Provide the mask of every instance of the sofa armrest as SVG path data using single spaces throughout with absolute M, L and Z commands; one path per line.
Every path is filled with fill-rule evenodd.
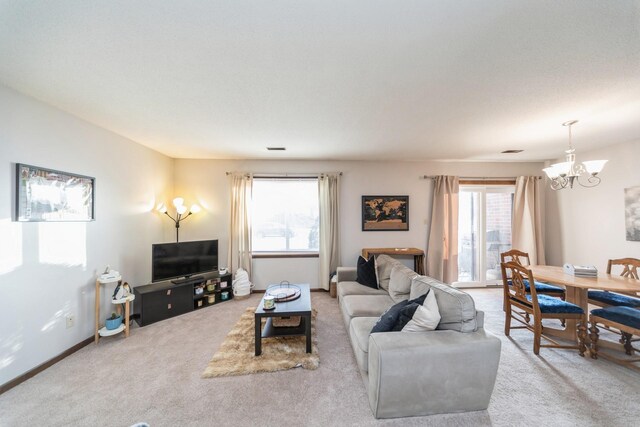
M 390 418 L 455 412 L 484 410 L 488 407 L 496 378 L 500 355 L 501 343 L 499 339 L 480 327 L 476 332 L 468 333 L 446 330 L 427 332 L 392 332 L 371 334 L 369 338 L 368 385 L 368 393 L 371 408 L 376 418 Z
M 357 271 L 356 267 L 338 267 L 337 270 L 337 282 L 350 281 L 356 281 L 357 275 Z

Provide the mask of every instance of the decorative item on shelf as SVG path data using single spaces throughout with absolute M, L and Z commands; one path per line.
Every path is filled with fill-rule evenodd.
M 118 328 L 122 323 L 122 316 L 117 314 L 118 313 L 113 312 L 110 317 L 106 319 L 105 324 L 107 330 L 114 330 Z
M 571 126 L 577 123 L 577 120 L 570 120 L 561 125 L 568 127 L 569 133 L 569 149 L 565 150 L 566 156 L 565 162 L 557 163 L 543 169 L 551 181 L 550 185 L 553 190 L 558 190 L 568 187 L 573 188 L 574 182 L 578 182 L 582 187 L 593 187 L 598 185 L 601 180 L 597 175 L 601 172 L 607 160 L 597 160 L 585 161 L 576 165 L 575 150 L 572 144 L 572 131 Z
M 156 210 L 168 216 L 175 223 L 176 233 L 176 242 L 180 241 L 179 240 L 179 232 L 180 222 L 184 220 L 193 214 L 199 213 L 201 209 L 199 205 L 193 204 L 189 210 L 188 214 L 183 217 L 183 215 L 187 212 L 187 208 L 184 204 L 184 198 L 178 197 L 173 199 L 172 203 L 176 209 L 176 218 L 172 217 L 167 211 L 167 208 L 164 203 L 160 203 L 156 208 Z
M 198 301 L 197 299 L 197 307 L 202 307 L 204 302 L 204 300 L 203 299 L 199 299 Z
M 301 291 L 299 286 L 290 284 L 287 280 L 280 282 L 280 284 L 272 285 L 268 286 L 266 293 L 267 296 L 273 296 L 276 302 L 285 302 L 294 300 L 300 297 Z
M 132 291 L 130 285 L 126 282 L 122 283 L 119 281 L 115 288 L 112 296 L 112 300 L 116 301 L 125 299 L 132 295 Z
M 121 276 L 119 272 L 115 270 L 111 269 L 110 265 L 107 265 L 104 272 L 99 276 L 98 280 L 102 283 L 108 283 L 115 282 L 121 280 Z
M 220 268 L 219 269 L 219 274 L 222 275 L 226 275 L 228 273 L 227 268 L 222 267 Z
M 228 283 L 225 279 L 225 281 L 219 281 L 219 287 L 222 289 L 226 289 L 228 287 Z
M 211 292 L 215 291 L 215 284 L 214 280 L 210 279 L 208 281 L 207 279 L 206 286 L 207 292 Z
M 227 291 L 225 291 L 221 293 L 221 300 L 225 301 L 225 300 L 229 299 L 229 292 Z
M 208 304 L 214 304 L 215 302 L 215 295 L 213 294 L 207 296 L 207 300 Z
M 198 285 L 194 287 L 194 291 L 195 295 L 202 295 L 204 292 L 204 285 Z

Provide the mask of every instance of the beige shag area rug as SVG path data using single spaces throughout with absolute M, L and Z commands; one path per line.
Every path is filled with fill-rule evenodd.
M 261 372 L 273 372 L 300 367 L 313 370 L 317 369 L 319 365 L 319 358 L 315 326 L 317 314 L 315 308 L 312 312 L 311 330 L 312 334 L 312 353 L 306 353 L 306 340 L 305 336 L 287 337 L 274 337 L 262 339 L 262 352 L 261 356 L 255 356 L 254 325 L 254 319 L 255 307 L 249 307 L 226 337 L 220 348 L 214 355 L 201 377 L 206 378 L 225 376 L 244 375 Z

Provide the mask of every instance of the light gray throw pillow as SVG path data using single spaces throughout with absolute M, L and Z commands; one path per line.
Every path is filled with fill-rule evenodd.
M 432 331 L 436 329 L 441 319 L 436 299 L 434 292 L 429 292 L 423 305 L 417 307 L 412 318 L 402 329 L 403 332 L 417 332 Z
M 375 257 L 376 268 L 379 286 L 379 288 L 383 289 L 389 293 L 389 284 L 391 272 L 392 268 L 400 262 L 394 259 L 387 255 L 382 254 Z
M 403 264 L 393 266 L 391 271 L 389 283 L 389 296 L 397 303 L 401 301 L 409 299 L 411 288 L 412 279 L 418 275 Z

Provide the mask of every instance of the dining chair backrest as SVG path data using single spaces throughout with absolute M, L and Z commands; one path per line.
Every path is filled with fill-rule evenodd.
M 620 275 L 623 277 L 627 277 L 635 279 L 639 279 L 638 270 L 640 267 L 640 259 L 632 258 L 624 258 L 620 259 L 609 259 L 607 269 L 607 274 L 611 274 L 612 266 L 614 265 L 618 266 L 619 265 L 624 267 Z
M 531 286 L 529 292 L 524 284 L 527 279 L 531 283 L 535 283 L 532 271 L 514 261 L 500 263 L 501 267 L 503 280 L 503 286 L 505 299 L 509 299 L 515 300 L 523 304 L 533 306 L 534 312 L 539 313 L 538 298 L 535 286 Z M 530 295 L 530 301 L 526 296 Z
M 501 260 L 502 263 L 509 262 L 514 262 L 522 266 L 526 266 L 530 265 L 530 261 L 528 253 L 526 253 L 516 249 L 511 249 L 510 251 L 504 252 L 500 254 Z

